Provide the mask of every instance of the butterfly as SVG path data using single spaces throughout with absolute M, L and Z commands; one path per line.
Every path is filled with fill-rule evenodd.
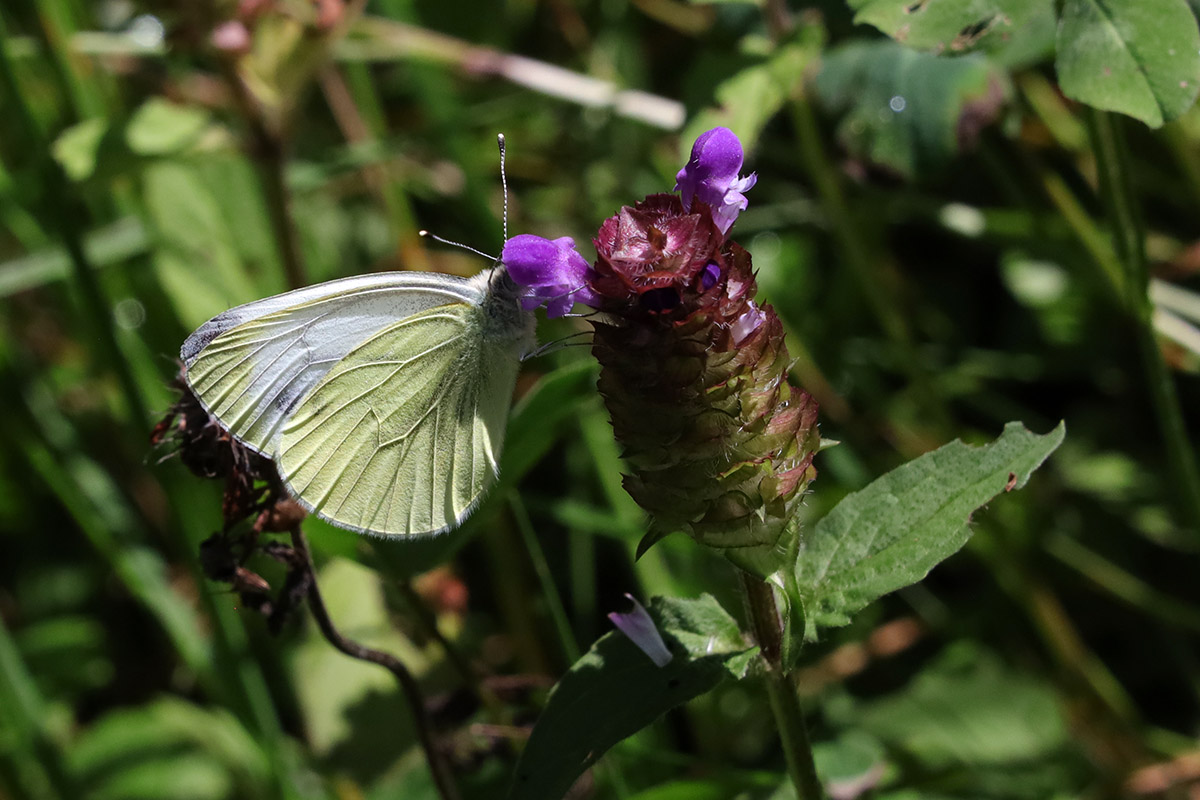
M 499 260 L 494 267 L 470 278 L 423 272 L 378 273 L 330 281 L 232 308 L 206 322 L 185 340 L 180 351 L 188 386 L 206 409 L 240 442 L 273 460 L 288 491 L 308 511 L 337 526 L 361 533 L 393 536 L 441 533 L 461 524 L 495 481 L 519 362 L 534 347 L 534 314 L 521 306 L 520 289 Z

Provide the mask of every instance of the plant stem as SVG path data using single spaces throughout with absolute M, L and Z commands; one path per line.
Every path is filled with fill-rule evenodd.
M 513 517 L 539 582 L 543 596 L 552 619 L 564 654 L 569 664 L 573 663 L 581 657 L 581 651 L 573 633 L 561 596 L 556 586 L 542 547 L 538 541 L 526 508 L 516 492 L 510 492 L 508 500 Z
M 1167 452 L 1168 463 L 1178 492 L 1182 521 L 1200 536 L 1200 479 L 1172 376 L 1157 341 L 1153 324 L 1153 304 L 1149 297 L 1149 274 L 1145 250 L 1145 236 L 1129 170 L 1128 147 L 1119 119 L 1107 112 L 1088 109 L 1088 127 L 1100 179 L 1100 190 L 1107 205 L 1117 253 L 1123 268 L 1124 290 L 1145 375 Z
M 286 182 L 287 142 L 287 123 L 282 119 L 269 120 L 267 113 L 251 94 L 233 62 L 223 58 L 221 65 L 235 104 L 248 127 L 250 136 L 249 153 L 258 170 L 272 232 L 287 284 L 292 290 L 308 285 L 307 276 L 292 220 L 290 190 Z
M 52 156 L 48 138 L 37 120 L 22 91 L 8 53 L 8 34 L 4 19 L 0 16 L 0 92 L 10 97 L 17 135 L 24 137 L 23 147 L 38 162 L 36 173 L 42 185 L 42 192 L 36 203 L 35 213 L 49 229 L 54 230 L 62 240 L 73 268 L 75 281 L 81 293 L 85 312 L 98 339 L 100 350 L 115 374 L 124 395 L 129 418 L 135 427 L 141 427 L 149 418 L 137 381 L 119 345 L 108 300 L 84 249 L 79 222 L 85 213 L 68 184 L 68 179 Z
M 802 96 L 791 99 L 790 106 L 793 127 L 804 168 L 812 181 L 841 257 L 882 330 L 900 351 L 902 367 L 923 409 L 935 426 L 945 429 L 950 427 L 950 416 L 945 403 L 930 381 L 930 377 L 915 346 L 912 332 L 899 300 L 903 295 L 902 279 L 893 263 L 878 245 L 879 235 L 875 228 L 855 214 L 849 203 L 833 160 L 825 149 L 815 114 L 808 99 Z
M 779 732 L 790 776 L 796 789 L 799 800 L 823 800 L 825 794 L 816 771 L 812 748 L 798 694 L 791 680 L 779 660 L 783 633 L 772 587 L 767 583 L 745 572 L 740 572 L 741 585 L 752 628 L 767 666 L 765 681 L 771 707 Z
M 317 582 L 315 569 L 307 542 L 300 528 L 296 526 L 291 531 L 292 544 L 309 576 L 307 596 L 312 614 L 325 638 L 339 651 L 353 658 L 377 664 L 389 670 L 397 679 L 412 711 L 417 735 L 426 756 L 439 796 L 444 800 L 457 800 L 459 796 L 450 766 L 434 740 L 432 726 L 419 685 L 409 670 L 393 655 L 364 646 L 345 637 L 335 628 L 325 605 Z

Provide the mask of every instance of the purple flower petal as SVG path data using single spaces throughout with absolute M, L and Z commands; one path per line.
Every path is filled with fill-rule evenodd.
M 733 321 L 730 331 L 734 345 L 738 346 L 746 340 L 762 325 L 766 318 L 765 313 L 751 300 L 746 311 Z
M 521 302 L 524 310 L 533 310 L 546 301 L 548 317 L 557 317 L 568 313 L 575 302 L 593 304 L 598 300 L 587 285 L 592 270 L 586 261 L 576 250 L 572 237 L 563 237 L 553 240 L 530 234 L 521 234 L 511 238 L 504 244 L 501 259 L 513 280 L 525 289 Z
M 731 227 L 739 212 L 747 207 L 747 200 L 742 193 L 749 190 L 757 181 L 754 174 L 739 179 L 738 173 L 743 163 L 743 149 L 737 137 L 729 128 L 719 127 L 702 134 L 694 143 L 688 163 L 677 174 L 676 190 L 680 191 L 684 205 L 690 210 L 697 199 L 711 207 L 714 222 L 724 234 Z
M 659 667 L 663 667 L 672 660 L 673 656 L 668 649 L 652 618 L 643 606 L 630 594 L 625 595 L 633 604 L 633 609 L 627 613 L 613 612 L 608 614 L 609 618 L 619 630 L 623 633 Z

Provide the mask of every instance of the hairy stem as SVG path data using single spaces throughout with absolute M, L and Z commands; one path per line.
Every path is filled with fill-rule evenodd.
M 417 734 L 427 759 L 441 800 L 458 800 L 459 795 L 450 766 L 439 749 L 433 735 L 432 726 L 419 685 L 409 670 L 393 655 L 362 645 L 347 638 L 336 629 L 329 615 L 320 591 L 309 547 L 300 527 L 296 526 L 291 531 L 293 546 L 310 578 L 307 593 L 310 609 L 323 635 L 339 651 L 353 658 L 377 664 L 390 671 L 397 679 L 412 711 Z
M 812 748 L 798 694 L 790 678 L 779 660 L 783 632 L 772 588 L 769 584 L 745 572 L 739 572 L 744 600 L 754 634 L 767 665 L 766 686 L 771 707 L 779 732 L 788 770 L 800 800 L 823 800 L 825 794 L 816 771 Z

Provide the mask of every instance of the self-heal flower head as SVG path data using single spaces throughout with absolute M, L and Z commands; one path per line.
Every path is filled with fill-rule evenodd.
M 684 205 L 690 211 L 697 200 L 710 206 L 714 222 L 723 234 L 727 233 L 741 211 L 747 207 L 748 202 L 743 193 L 755 185 L 757 175 L 737 176 L 743 164 L 743 149 L 737 136 L 728 128 L 718 127 L 703 133 L 694 143 L 688 163 L 677 174 L 676 190 L 680 191 Z
M 623 633 L 660 668 L 666 666 L 673 658 L 653 620 L 644 607 L 629 593 L 624 596 L 632 602 L 634 608 L 628 613 L 613 612 L 608 614 L 609 618 L 619 630 Z
M 592 270 L 576 249 L 572 237 L 563 237 L 553 240 L 530 234 L 521 234 L 508 239 L 503 248 L 501 258 L 511 278 L 525 289 L 521 301 L 524 310 L 532 310 L 545 303 L 548 317 L 561 317 L 570 311 L 576 301 L 595 306 L 596 298 L 587 284 Z

